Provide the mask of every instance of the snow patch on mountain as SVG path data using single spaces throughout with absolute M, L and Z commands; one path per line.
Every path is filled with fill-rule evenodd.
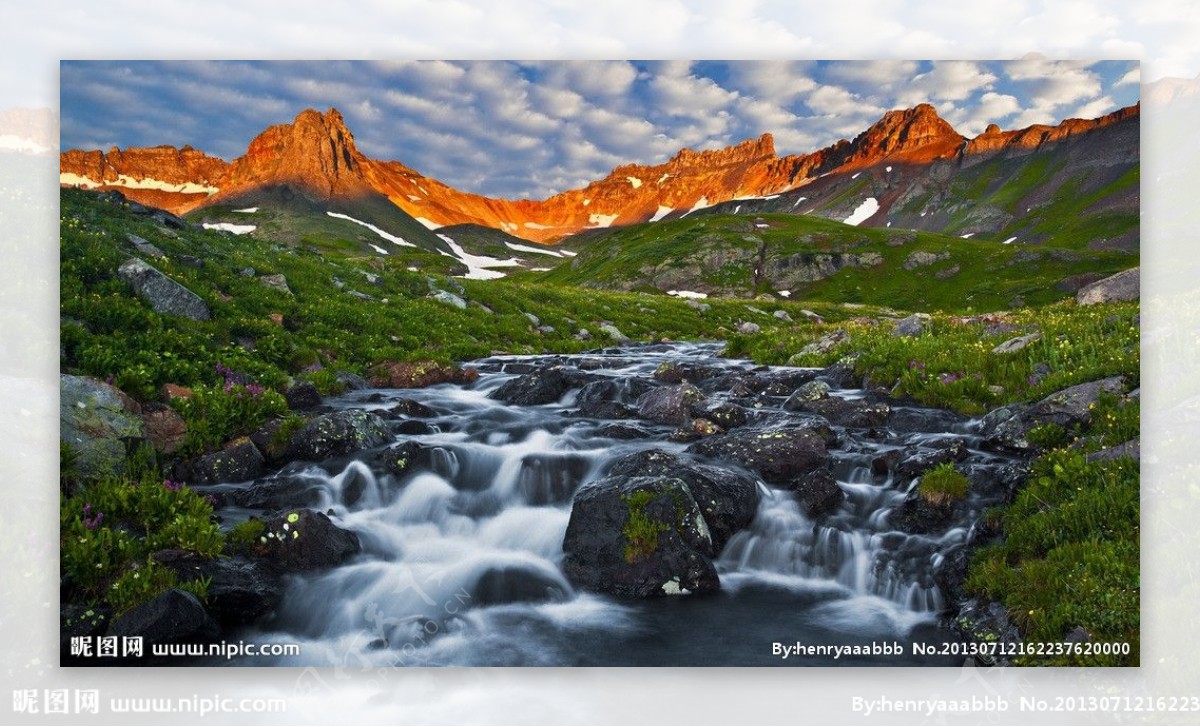
M 630 183 L 634 189 L 639 189 L 643 182 L 640 178 L 630 176 L 626 178 Z
M 668 290 L 668 295 L 681 298 L 700 299 L 706 299 L 709 294 L 685 290 Z
M 670 206 L 660 205 L 654 215 L 650 218 L 649 222 L 656 222 L 664 218 L 668 214 L 674 211 Z
M 863 201 L 848 218 L 844 219 L 845 224 L 857 226 L 875 214 L 879 209 L 879 204 L 877 198 L 871 197 Z
M 372 243 L 367 244 L 378 253 L 382 255 L 388 255 L 389 253 L 384 249 Z
M 505 242 L 506 247 L 515 251 L 546 255 L 560 258 L 564 256 L 559 252 L 554 250 L 523 245 L 509 242 Z
M 133 189 L 152 189 L 170 192 L 188 194 L 214 194 L 219 188 L 188 182 L 175 184 L 151 178 L 136 179 L 123 174 L 113 181 L 98 181 L 72 173 L 60 173 L 60 185 L 93 189 L 102 186 L 109 186 L 122 187 Z
M 384 239 L 401 246 L 416 248 L 416 245 L 407 241 L 400 237 L 387 232 L 372 224 L 359 220 L 347 215 L 330 211 L 327 211 L 327 215 L 334 218 L 349 221 L 369 229 Z
M 596 228 L 608 228 L 616 220 L 619 214 L 606 215 L 597 213 L 589 215 L 589 223 Z
M 206 229 L 226 231 L 238 235 L 248 234 L 256 229 L 256 225 L 240 225 L 229 223 L 203 223 L 202 226 Z
M 521 262 L 514 258 L 503 260 L 489 256 L 475 255 L 467 252 L 451 238 L 444 234 L 438 234 L 439 238 L 443 240 L 452 251 L 453 255 L 443 252 L 442 254 L 457 258 L 467 266 L 469 272 L 462 277 L 469 279 L 481 280 L 496 279 L 505 277 L 505 273 L 489 269 L 497 267 L 521 267 Z
M 699 198 L 699 200 L 682 216 L 686 216 L 691 213 L 711 206 L 708 201 L 706 196 Z
M 417 221 L 427 228 L 431 230 L 439 229 L 445 225 L 438 224 L 424 217 L 415 217 L 416 221 Z
M 260 209 L 257 206 L 253 207 L 246 208 L 233 210 L 233 212 L 238 213 L 256 213 Z

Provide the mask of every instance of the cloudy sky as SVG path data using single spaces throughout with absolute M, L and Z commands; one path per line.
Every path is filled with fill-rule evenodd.
M 158 62 L 102 61 L 64 62 L 60 68 L 61 148 L 107 149 L 113 146 L 189 145 L 230 161 L 244 152 L 249 141 L 266 126 L 289 121 L 303 108 L 339 108 L 363 152 L 373 158 L 398 161 L 459 188 L 495 196 L 540 198 L 600 178 L 620 163 L 661 163 L 685 147 L 710 150 L 771 131 L 779 154 L 805 153 L 859 133 L 887 110 L 929 102 L 964 135 L 973 136 L 993 121 L 1008 129 L 1078 117 L 1094 117 L 1138 101 L 1139 66 L 1133 61 L 1054 61 L 1034 58 L 1016 61 L 722 62 L 655 61 L 489 62 Z

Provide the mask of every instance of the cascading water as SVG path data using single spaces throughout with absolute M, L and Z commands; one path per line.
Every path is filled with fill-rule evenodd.
M 400 477 L 368 465 L 369 457 L 291 472 L 293 482 L 314 492 L 312 506 L 358 536 L 363 551 L 348 563 L 321 573 L 290 576 L 280 609 L 257 628 L 239 636 L 248 641 L 301 644 L 301 654 L 275 663 L 372 668 L 387 665 L 704 665 L 779 664 L 772 643 L 855 644 L 878 638 L 909 642 L 923 629 L 932 631 L 945 602 L 931 574 L 945 552 L 962 544 L 980 507 L 968 506 L 955 522 L 930 534 L 909 534 L 894 527 L 889 516 L 901 506 L 916 480 L 878 472 L 872 462 L 887 451 L 913 452 L 954 439 L 966 444 L 971 468 L 1000 467 L 1005 460 L 976 450 L 969 423 L 945 412 L 898 406 L 885 426 L 867 429 L 837 428 L 839 442 L 830 452 L 832 474 L 846 498 L 838 508 L 820 517 L 809 517 L 794 494 L 766 486 L 753 522 L 732 537 L 714 561 L 721 579 L 720 594 L 628 601 L 576 590 L 562 574 L 563 543 L 575 490 L 605 474 L 608 463 L 639 450 L 658 449 L 682 455 L 685 446 L 668 438 L 675 428 L 636 422 L 646 435 L 630 439 L 608 437 L 603 427 L 615 422 L 582 417 L 575 410 L 577 387 L 552 404 L 519 407 L 488 398 L 501 384 L 533 368 L 562 363 L 617 381 L 627 403 L 636 399 L 635 379 L 648 380 L 663 362 L 701 365 L 731 373 L 752 371 L 749 363 L 718 358 L 716 345 L 676 344 L 618 349 L 575 357 L 495 357 L 474 363 L 481 375 L 471 389 L 449 384 L 420 390 L 357 391 L 326 403 L 336 408 L 384 409 L 403 396 L 436 411 L 423 434 L 396 436 L 432 448 L 429 463 Z M 757 422 L 784 422 L 783 398 L 760 395 L 751 411 Z M 946 664 L 909 655 L 878 660 L 815 658 L 784 663 Z M 225 512 L 229 522 L 246 517 L 244 509 Z M 863 392 L 833 390 L 833 395 L 856 399 Z

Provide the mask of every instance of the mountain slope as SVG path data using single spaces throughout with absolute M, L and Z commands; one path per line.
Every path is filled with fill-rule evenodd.
M 1135 107 L 1089 122 L 1070 120 L 1056 127 L 1033 127 L 1017 132 L 1000 132 L 992 127 L 982 135 L 964 143 L 956 153 L 924 161 L 901 154 L 822 176 L 795 190 L 768 198 L 727 202 L 704 212 L 726 214 L 797 213 L 868 226 L 922 230 L 1020 244 L 1036 243 L 1069 248 L 1136 250 L 1139 245 L 1139 118 Z
M 1070 246 L 1132 249 L 1137 247 L 1137 186 L 1139 107 L 1134 106 L 1094 120 L 1069 119 L 1060 124 L 1004 132 L 993 126 L 972 140 L 961 136 L 926 103 L 910 109 L 891 111 L 854 138 L 808 154 L 778 157 L 770 133 L 724 149 L 700 152 L 685 149 L 661 165 L 620 165 L 604 178 L 540 201 L 495 199 L 457 190 L 396 162 L 372 161 L 358 152 L 339 112 L 302 111 L 293 123 L 272 126 L 252 141 L 246 154 L 228 165 L 189 149 L 112 150 L 108 153 L 68 151 L 61 154 L 63 185 L 122 187 L 132 198 L 179 212 L 274 205 L 306 211 L 337 210 L 402 236 L 429 250 L 442 248 L 434 230 L 446 225 L 471 224 L 497 229 L 532 242 L 557 242 L 571 235 L 642 222 L 676 218 L 714 208 L 715 212 L 812 214 L 874 227 L 894 226 L 961 234 L 1000 234 L 1029 242 L 1046 242 L 1064 221 L 1079 223 L 1068 233 Z
M 862 228 L 806 216 L 766 215 L 752 221 L 743 216 L 714 214 L 622 228 L 592 239 L 573 260 L 565 261 L 545 276 L 546 282 L 617 290 L 698 293 L 717 296 L 752 296 L 764 294 L 795 299 L 868 303 L 920 310 L 998 309 L 1015 304 L 1039 305 L 1070 296 L 1082 283 L 1136 265 L 1128 254 L 1119 252 L 1083 252 L 1054 248 L 1033 249 L 925 232 Z

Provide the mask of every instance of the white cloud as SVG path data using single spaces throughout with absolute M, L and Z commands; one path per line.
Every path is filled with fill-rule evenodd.
M 1131 69 L 1115 82 L 1114 86 L 1118 87 L 1131 84 L 1136 85 L 1140 84 L 1141 71 L 1140 66 Z
M 818 114 L 837 116 L 872 114 L 882 113 L 885 109 L 864 99 L 842 87 L 829 85 L 822 85 L 809 94 L 805 101 L 808 107 Z
M 1109 96 L 1104 96 L 1079 106 L 1075 111 L 1071 113 L 1071 117 L 1075 118 L 1090 119 L 1099 117 L 1116 110 L 1117 106 L 1116 102 Z
M 701 116 L 726 107 L 739 97 L 738 92 L 725 89 L 711 79 L 697 76 L 690 73 L 690 62 L 670 62 L 660 65 L 660 72 L 651 79 L 649 86 L 657 106 L 665 113 L 678 116 Z
M 828 78 L 850 84 L 865 84 L 877 89 L 889 90 L 902 83 L 910 81 L 919 69 L 919 65 L 916 61 L 900 60 L 875 60 L 867 61 L 837 62 L 830 64 L 827 74 Z
M 816 88 L 817 83 L 811 76 L 813 62 L 801 61 L 748 61 L 735 64 L 730 73 L 731 83 L 749 95 L 759 99 L 770 99 L 779 104 L 785 104 Z
M 923 102 L 940 101 L 961 101 L 968 98 L 977 91 L 990 89 L 997 79 L 995 75 L 981 67 L 978 63 L 963 61 L 935 62 L 931 70 L 913 77 L 896 97 L 896 104 L 907 107 Z

